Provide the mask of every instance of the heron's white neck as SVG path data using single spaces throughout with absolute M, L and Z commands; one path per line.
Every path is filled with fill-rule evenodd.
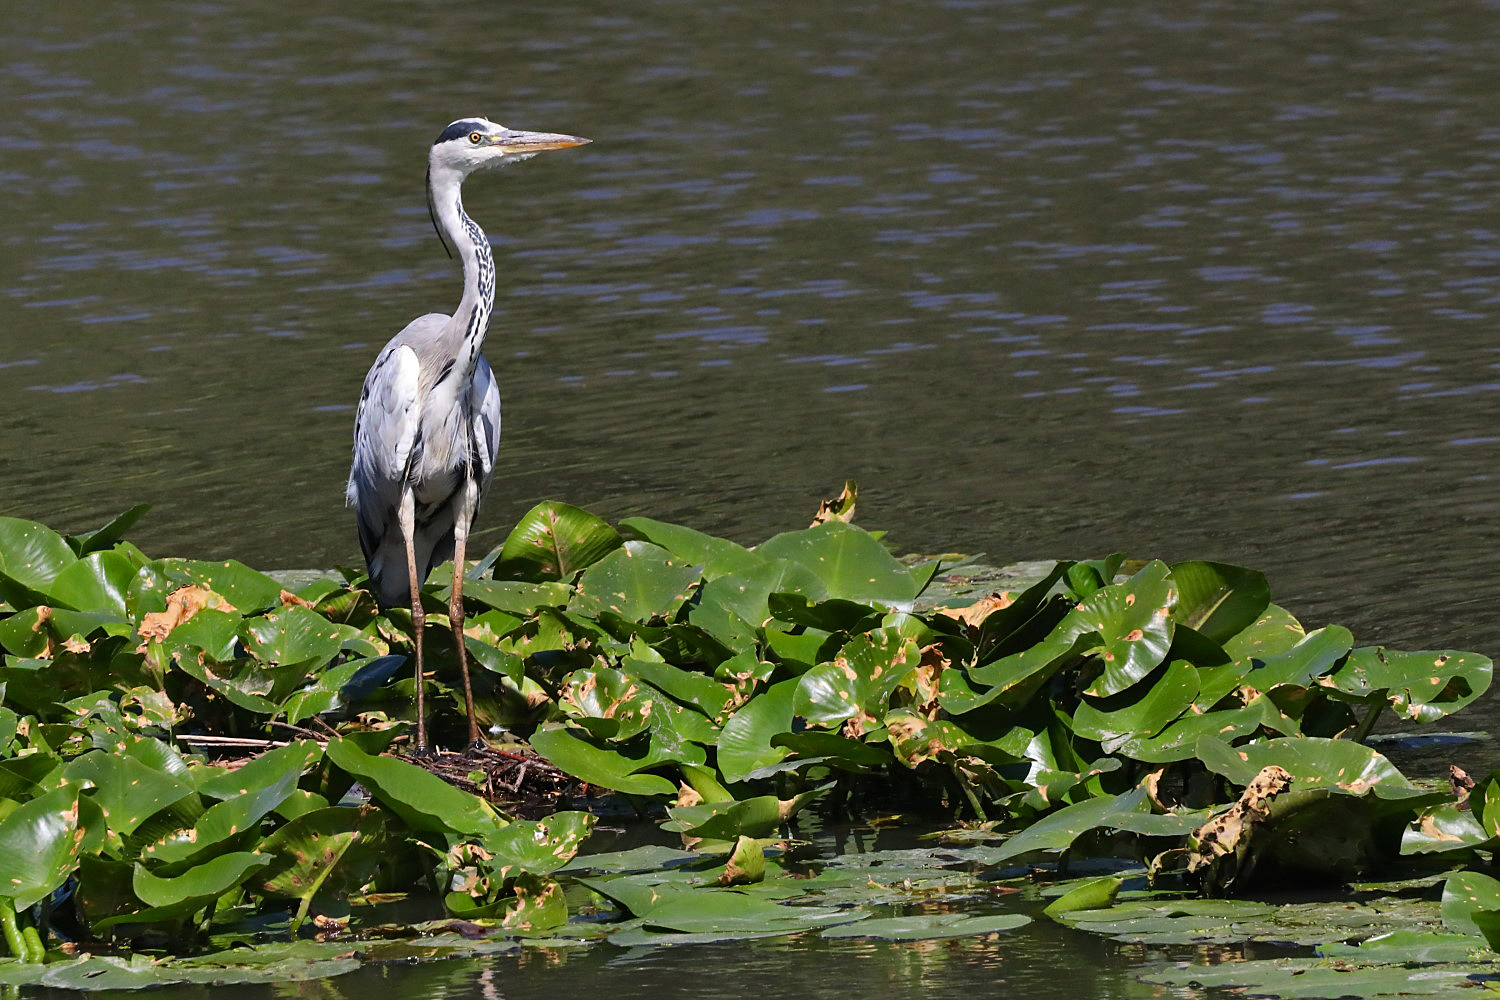
M 495 267 L 491 247 L 483 231 L 464 211 L 461 199 L 462 174 L 452 168 L 434 168 L 430 171 L 429 182 L 434 215 L 443 238 L 460 256 L 464 280 L 464 291 L 459 305 L 453 315 L 462 333 L 462 341 L 455 346 L 457 362 L 467 381 L 473 374 L 488 327 L 495 296 Z

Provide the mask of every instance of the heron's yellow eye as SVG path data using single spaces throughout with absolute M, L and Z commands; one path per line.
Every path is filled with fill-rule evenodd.
M 477 132 L 474 132 L 469 134 L 469 139 L 471 143 L 476 145 L 480 143 L 482 138 L 481 134 Z

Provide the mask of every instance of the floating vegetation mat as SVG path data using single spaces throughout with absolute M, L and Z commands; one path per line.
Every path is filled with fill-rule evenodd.
M 140 508 L 87 535 L 67 536 L 30 521 L 0 517 L 0 876 L 1 981 L 90 988 L 328 976 L 357 964 L 536 948 L 668 945 L 799 933 L 898 941 L 1010 933 L 1040 915 L 1142 947 L 1289 945 L 1302 950 L 1282 964 L 1168 969 L 1152 976 L 1273 974 L 1310 988 L 1327 969 L 1394 976 L 1393 961 L 1448 989 L 1455 963 L 1469 962 L 1468 990 L 1487 981 L 1500 903 L 1488 871 L 1500 838 L 1500 774 L 1468 773 L 1465 739 L 1427 739 L 1447 773 L 1413 781 L 1366 739 L 1392 715 L 1419 732 L 1471 704 L 1491 683 L 1492 661 L 1474 652 L 1361 645 L 1340 625 L 1310 628 L 1272 600 L 1263 574 L 1226 564 L 1101 557 L 991 570 L 956 557 L 896 558 L 880 537 L 852 524 L 853 490 L 826 504 L 815 522 L 749 546 L 640 516 L 614 525 L 568 504 L 542 503 L 469 572 L 462 634 L 429 627 L 430 705 L 438 743 L 458 747 L 465 729 L 450 670 L 460 641 L 476 665 L 476 706 L 490 749 L 415 761 L 403 756 L 411 728 L 410 615 L 376 607 L 359 572 L 274 578 L 238 563 L 150 557 L 124 539 Z M 909 852 L 812 859 L 794 844 L 802 819 L 880 816 L 948 817 L 947 844 Z M 1145 871 L 1138 885 L 1115 874 L 1059 888 L 1041 912 L 1010 874 L 1102 856 L 1125 857 Z M 678 847 L 594 854 L 600 817 L 653 821 Z M 1319 887 L 1323 907 L 1263 902 L 1284 886 Z M 451 566 L 423 589 L 432 622 L 442 618 Z M 1428 880 L 1393 894 L 1396 878 Z M 1383 886 L 1345 894 L 1361 878 Z

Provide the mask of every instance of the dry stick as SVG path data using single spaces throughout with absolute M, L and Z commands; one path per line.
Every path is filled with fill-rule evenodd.
M 230 737 L 206 735 L 178 735 L 177 739 L 184 743 L 214 746 L 270 749 L 288 745 L 286 741 L 278 741 L 254 738 Z
M 273 720 L 268 724 L 277 727 L 291 730 L 300 734 L 309 739 L 322 743 L 327 743 L 328 737 L 305 728 L 288 723 Z

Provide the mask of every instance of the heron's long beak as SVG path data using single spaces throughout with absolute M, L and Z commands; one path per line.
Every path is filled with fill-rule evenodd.
M 562 134 L 516 131 L 509 131 L 494 138 L 494 144 L 500 146 L 506 154 L 528 154 L 552 150 L 571 148 L 589 143 L 592 140 Z

